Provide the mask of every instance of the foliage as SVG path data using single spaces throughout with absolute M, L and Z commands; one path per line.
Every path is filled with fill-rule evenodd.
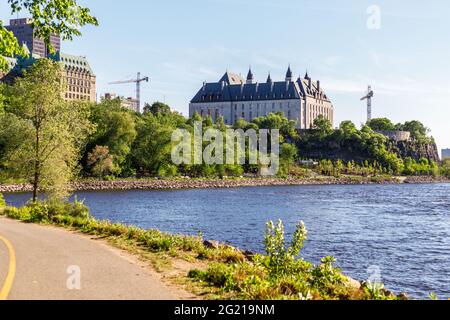
M 288 176 L 290 173 L 291 167 L 295 161 L 297 157 L 298 153 L 298 150 L 296 146 L 292 144 L 288 144 L 286 143 L 281 146 L 280 157 L 281 162 L 282 166 L 282 171 L 285 171 Z
M 405 159 L 405 165 L 404 174 L 412 176 L 413 175 L 418 175 L 420 176 L 425 175 L 429 175 L 438 176 L 440 173 L 438 164 L 425 158 L 421 158 L 418 162 L 410 157 L 409 157 Z
M 157 114 L 166 115 L 171 113 L 172 112 L 170 106 L 167 105 L 167 104 L 160 102 L 156 102 L 151 105 L 147 103 L 145 104 L 144 109 L 144 114 L 149 113 L 151 113 L 156 116 Z
M 319 265 L 315 266 L 298 257 L 308 234 L 303 223 L 299 223 L 293 237 L 291 244 L 286 247 L 284 225 L 280 220 L 276 226 L 272 222 L 268 222 L 265 240 L 266 255 L 255 255 L 251 261 L 247 260 L 233 264 L 219 263 L 210 264 L 206 270 L 191 270 L 188 275 L 193 279 L 217 288 L 238 298 L 253 300 L 284 299 L 298 299 L 302 300 L 323 299 L 371 299 L 371 295 L 362 290 L 348 286 L 348 280 L 338 269 L 334 267 L 335 259 L 331 257 L 324 258 Z
M 73 203 L 56 200 L 48 200 L 41 202 L 42 201 L 31 202 L 21 208 L 7 207 L 4 209 L 3 214 L 8 217 L 26 222 L 41 223 L 51 223 L 54 216 L 63 215 L 73 218 L 85 219 L 89 218 L 89 210 L 82 202 L 76 201 Z
M 91 174 L 96 177 L 102 178 L 110 174 L 114 171 L 114 166 L 113 159 L 109 152 L 109 148 L 106 146 L 96 146 L 92 152 L 88 154 L 87 160 L 87 164 L 90 169 Z
M 126 162 L 131 150 L 132 145 L 137 135 L 135 117 L 131 111 L 123 108 L 118 100 L 105 100 L 98 104 L 91 105 L 91 113 L 90 120 L 96 127 L 95 132 L 89 137 L 86 150 L 83 157 L 86 165 L 88 153 L 92 153 L 96 146 L 103 146 L 108 147 L 109 153 L 113 160 L 113 164 L 114 174 L 119 175 L 126 170 Z
M 441 170 L 440 174 L 448 178 L 450 178 L 450 159 L 445 159 L 442 164 L 441 169 Z
M 363 126 L 359 131 L 351 121 L 345 121 L 341 123 L 339 129 L 332 131 L 326 130 L 326 125 L 322 130 L 316 129 L 312 130 L 303 134 L 298 141 L 298 145 L 300 152 L 300 157 L 306 154 L 323 150 L 326 155 L 328 150 L 335 150 L 350 160 L 358 161 L 360 165 L 365 161 L 372 163 L 377 163 L 376 167 L 385 173 L 392 174 L 401 174 L 404 170 L 404 162 L 402 158 L 390 148 L 389 139 L 385 136 L 373 130 L 370 125 L 378 129 L 384 125 L 390 126 L 385 123 L 387 119 L 378 120 L 374 118 L 375 122 Z M 320 160 L 329 160 L 324 155 Z
M 6 207 L 6 201 L 4 199 L 2 194 L 0 192 L 0 213 L 1 215 Z
M 331 122 L 322 115 L 320 115 L 314 120 L 313 127 L 313 128 L 318 135 L 319 138 L 322 139 L 329 135 L 333 132 L 333 130 Z
M 33 25 L 36 36 L 42 38 L 52 53 L 54 51 L 50 39 L 53 34 L 60 34 L 64 40 L 72 40 L 74 36 L 81 36 L 80 28 L 86 25 L 98 25 L 97 19 L 91 15 L 88 8 L 78 5 L 76 0 L 9 0 L 7 1 L 11 9 L 11 14 L 20 13 L 26 11 L 30 14 L 33 20 Z M 12 57 L 18 55 L 24 55 L 25 53 L 16 39 L 10 31 L 9 33 L 0 21 L 0 70 L 6 71 L 8 66 L 3 56 Z
M 388 119 L 386 118 L 377 118 L 370 120 L 367 124 L 372 130 L 377 131 L 391 131 L 396 129 L 395 125 Z
M 33 199 L 36 200 L 38 192 L 44 191 L 54 197 L 63 197 L 68 195 L 68 185 L 76 173 L 79 156 L 79 150 L 83 147 L 84 138 L 93 130 L 88 120 L 88 109 L 83 103 L 70 103 L 62 100 L 63 84 L 60 65 L 47 59 L 41 59 L 28 69 L 21 78 L 17 79 L 11 90 L 10 104 L 6 110 L 12 114 L 7 116 L 15 122 L 16 126 L 7 128 L 14 141 L 14 149 L 10 145 L 6 157 L 9 164 L 8 169 L 16 175 L 27 179 L 33 186 Z
M 137 125 L 137 137 L 133 144 L 131 156 L 133 167 L 136 168 L 138 174 L 142 176 L 175 176 L 177 172 L 177 168 L 171 164 L 171 153 L 173 145 L 172 140 L 172 134 L 175 129 L 184 125 L 185 121 L 184 117 L 174 113 L 156 113 L 150 112 L 143 115 Z
M 252 124 L 256 125 L 256 130 L 263 129 L 278 129 L 284 140 L 288 140 L 292 141 L 294 139 L 298 137 L 296 126 L 296 122 L 292 120 L 287 119 L 282 111 L 277 113 L 270 113 L 269 115 L 257 118 L 252 121 Z M 251 128 L 248 124 L 245 128 L 247 129 Z
M 430 131 L 427 127 L 423 126 L 425 125 L 420 122 L 415 120 L 413 121 L 406 122 L 403 124 L 398 124 L 396 127 L 397 130 L 405 131 L 409 131 L 411 133 L 411 137 L 419 141 L 429 142 L 430 139 L 427 136 Z

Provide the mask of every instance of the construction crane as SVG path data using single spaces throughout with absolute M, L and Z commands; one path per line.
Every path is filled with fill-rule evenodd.
M 141 72 L 137 73 L 137 77 L 138 78 L 125 81 L 120 81 L 108 83 L 111 85 L 120 84 L 132 83 L 136 83 L 136 98 L 138 106 L 138 112 L 141 113 L 141 111 L 140 86 L 141 82 L 149 82 L 149 77 L 145 77 L 141 78 Z
M 369 86 L 367 95 L 361 98 L 361 101 L 367 100 L 367 122 L 370 122 L 372 119 L 372 99 L 374 96 L 374 92 L 371 87 L 372 86 Z

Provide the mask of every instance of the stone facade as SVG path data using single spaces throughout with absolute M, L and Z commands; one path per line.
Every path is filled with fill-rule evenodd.
M 249 122 L 258 117 L 274 113 L 282 112 L 288 119 L 296 121 L 298 129 L 308 129 L 312 128 L 314 121 L 321 114 L 333 124 L 334 120 L 334 108 L 330 100 L 323 90 L 319 81 L 314 81 L 306 74 L 304 78 L 294 80 L 290 67 L 287 72 L 285 81 L 273 82 L 270 75 L 265 83 L 257 83 L 250 69 L 246 81 L 239 75 L 228 72 L 216 83 L 204 83 L 202 87 L 192 100 L 189 106 L 190 117 L 197 113 L 204 117 L 211 116 L 214 122 L 222 115 L 226 125 L 234 125 L 240 118 Z
M 63 54 L 58 54 L 55 60 L 62 62 L 64 67 L 64 75 L 67 87 L 64 97 L 66 101 L 83 100 L 94 102 L 96 101 L 96 77 L 92 70 L 86 57 Z
M 408 131 L 397 131 L 393 130 L 395 131 L 376 131 L 379 133 L 387 137 L 391 140 L 393 140 L 397 142 L 408 141 L 412 140 L 411 139 L 411 133 Z

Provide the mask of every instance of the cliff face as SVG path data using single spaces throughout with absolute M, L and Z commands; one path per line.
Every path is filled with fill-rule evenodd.
M 410 157 L 418 161 L 421 158 L 425 158 L 437 162 L 440 160 L 438 149 L 436 143 L 433 142 L 429 143 L 424 143 L 414 140 L 408 141 L 396 142 L 390 141 L 388 147 L 389 150 L 397 154 L 403 158 Z
M 355 145 L 351 143 L 339 144 L 338 142 L 330 141 L 326 142 L 320 141 L 309 141 L 305 143 L 300 142 L 297 144 L 301 158 L 305 158 L 319 160 L 324 159 L 362 162 L 372 157 L 367 152 L 360 149 Z M 430 143 L 424 143 L 413 140 L 407 141 L 401 141 L 389 140 L 386 146 L 389 151 L 398 155 L 402 158 L 410 157 L 416 160 L 424 158 L 437 162 L 439 161 L 439 154 L 437 146 L 434 142 Z

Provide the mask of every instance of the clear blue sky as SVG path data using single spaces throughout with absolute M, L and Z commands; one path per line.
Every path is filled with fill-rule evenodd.
M 450 3 L 445 0 L 435 0 L 429 3 L 420 1 L 349 0 L 345 1 L 267 0 L 168 0 L 164 1 L 132 0 L 124 1 L 96 0 L 80 2 L 89 5 L 100 21 L 100 26 L 83 28 L 83 37 L 63 45 L 63 52 L 87 56 L 98 78 L 98 94 L 111 91 L 127 96 L 134 96 L 134 85 L 109 86 L 107 82 L 131 78 L 139 71 L 151 78 L 151 83 L 143 85 L 143 100 L 148 101 L 163 100 L 182 113 L 187 114 L 189 101 L 200 87 L 203 81 L 217 81 L 226 70 L 246 74 L 250 63 L 258 81 L 265 81 L 269 70 L 274 79 L 283 79 L 289 62 L 296 74 L 304 75 L 306 68 L 313 79 L 319 79 L 334 103 L 336 110 L 336 125 L 343 120 L 349 119 L 360 125 L 366 119 L 365 104 L 359 101 L 369 83 L 375 89 L 374 117 L 387 117 L 396 122 L 418 119 L 431 129 L 441 148 L 450 146 L 450 44 L 448 40 Z M 381 30 L 369 30 L 367 8 L 375 3 L 381 10 Z M 0 18 L 9 19 L 9 14 L 2 5 Z

